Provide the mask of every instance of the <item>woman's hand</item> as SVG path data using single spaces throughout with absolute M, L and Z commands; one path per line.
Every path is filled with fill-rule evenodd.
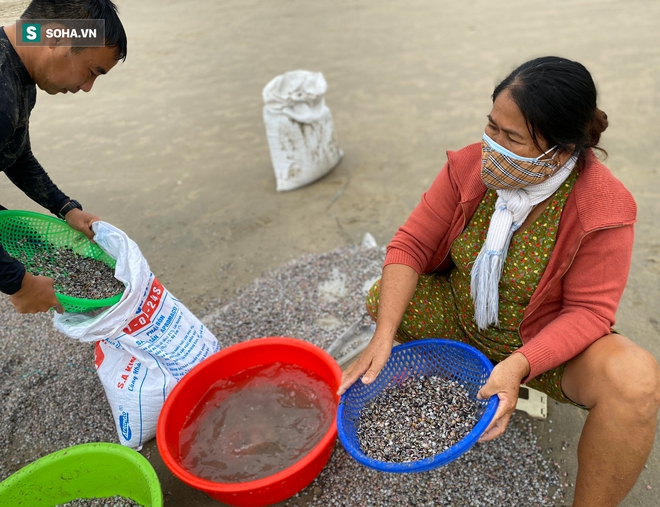
M 495 366 L 487 382 L 476 396 L 480 399 L 487 399 L 496 394 L 499 399 L 499 404 L 493 420 L 480 438 L 480 442 L 489 441 L 499 436 L 504 432 L 517 403 L 520 383 L 530 373 L 530 366 L 526 357 L 521 353 L 515 353 Z
M 83 233 L 91 240 L 93 241 L 94 233 L 91 227 L 92 223 L 100 220 L 100 218 L 84 211 L 74 208 L 65 215 L 65 220 L 70 227 Z
M 338 395 L 342 395 L 347 389 L 361 377 L 364 384 L 369 384 L 373 382 L 387 362 L 391 352 L 393 340 L 391 337 L 380 335 L 377 330 L 366 349 L 360 355 L 356 361 L 354 362 L 343 372 L 341 384 L 337 392 Z
M 390 355 L 394 338 L 405 311 L 414 293 L 418 279 L 418 275 L 410 266 L 399 264 L 391 264 L 384 267 L 380 285 L 380 294 L 377 321 L 375 333 L 367 347 L 353 364 L 351 364 L 343 374 L 342 381 L 336 394 L 342 395 L 361 375 L 363 383 L 368 384 L 374 381 L 386 363 Z
M 26 272 L 22 281 L 21 289 L 10 296 L 10 301 L 19 313 L 33 313 L 46 312 L 53 308 L 59 313 L 63 313 L 63 308 L 56 296 L 53 288 L 54 280 L 51 278 L 43 276 L 35 276 Z

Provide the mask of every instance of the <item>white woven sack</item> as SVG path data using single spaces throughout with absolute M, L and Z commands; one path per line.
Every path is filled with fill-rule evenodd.
M 102 340 L 95 343 L 95 366 L 109 403 L 120 443 L 131 448 L 141 448 L 145 442 L 154 437 L 156 433 L 158 418 L 165 400 L 176 384 L 176 380 L 162 365 L 158 359 L 142 351 L 137 351 L 135 355 L 130 351 L 125 350 L 118 341 Z
M 269 147 L 277 184 L 277 191 L 285 191 L 292 190 L 316 181 L 332 170 L 341 160 L 343 153 L 337 141 L 334 123 L 329 108 L 325 105 L 324 95 L 327 89 L 327 84 L 322 74 L 297 69 L 276 77 L 267 84 L 263 91 L 264 106 L 263 113 Z
M 177 299 L 157 280 L 137 245 L 122 231 L 104 222 L 95 222 L 92 227 L 95 233 L 94 240 L 105 252 L 116 260 L 115 277 L 126 285 L 126 289 L 120 301 L 113 306 L 100 312 L 55 314 L 54 326 L 69 337 L 82 341 L 97 341 L 97 372 L 103 385 L 112 410 L 121 443 L 130 447 L 138 447 L 155 435 L 157 419 L 165 399 L 175 384 L 197 364 L 219 350 L 219 345 L 213 334 Z M 103 360 L 99 362 L 99 351 L 103 352 Z

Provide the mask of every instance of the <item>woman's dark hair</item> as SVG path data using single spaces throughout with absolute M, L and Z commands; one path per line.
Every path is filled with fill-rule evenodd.
M 34 20 L 39 19 L 68 20 L 85 20 L 100 19 L 104 20 L 105 34 L 105 46 L 116 48 L 116 59 L 124 61 L 127 55 L 127 36 L 118 15 L 117 8 L 111 0 L 32 0 L 20 19 Z M 72 47 L 73 52 L 82 51 L 85 47 Z
M 523 114 L 533 140 L 538 145 L 538 137 L 545 139 L 549 147 L 556 146 L 565 151 L 572 151 L 582 158 L 588 148 L 594 148 L 606 154 L 605 150 L 597 146 L 602 132 L 608 127 L 607 115 L 596 106 L 597 94 L 594 82 L 588 70 L 580 63 L 559 57 L 549 56 L 535 59 L 523 64 L 516 69 L 495 88 L 492 96 L 493 102 L 502 91 L 508 90 L 512 99 Z

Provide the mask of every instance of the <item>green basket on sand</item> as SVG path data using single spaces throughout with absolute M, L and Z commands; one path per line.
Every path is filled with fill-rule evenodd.
M 30 270 L 29 261 L 38 251 L 56 248 L 68 248 L 80 256 L 96 259 L 114 269 L 117 261 L 111 257 L 82 233 L 72 228 L 63 220 L 36 212 L 13 210 L 0 211 L 0 243 L 11 256 L 17 258 L 22 254 L 28 259 L 26 267 Z M 74 297 L 59 293 L 55 290 L 56 295 L 65 311 L 75 313 L 86 312 L 114 305 L 121 299 L 122 292 L 110 298 L 98 299 L 87 299 Z
M 43 457 L 19 470 L 0 483 L 0 505 L 16 507 L 50 507 L 79 499 L 104 498 L 119 496 L 130 499 L 145 507 L 163 507 L 163 495 L 157 475 L 148 460 L 136 451 L 118 444 L 101 442 L 84 444 L 63 449 Z

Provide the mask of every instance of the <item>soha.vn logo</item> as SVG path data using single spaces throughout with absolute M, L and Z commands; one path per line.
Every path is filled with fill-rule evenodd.
M 29 43 L 36 43 L 41 42 L 41 24 L 37 23 L 30 24 L 26 23 L 22 25 L 22 42 Z
M 59 44 L 80 47 L 103 47 L 105 43 L 105 23 L 103 19 L 68 20 L 48 19 L 37 20 L 33 19 L 26 20 L 20 19 L 16 21 L 17 33 L 16 41 L 17 45 L 42 46 Z

